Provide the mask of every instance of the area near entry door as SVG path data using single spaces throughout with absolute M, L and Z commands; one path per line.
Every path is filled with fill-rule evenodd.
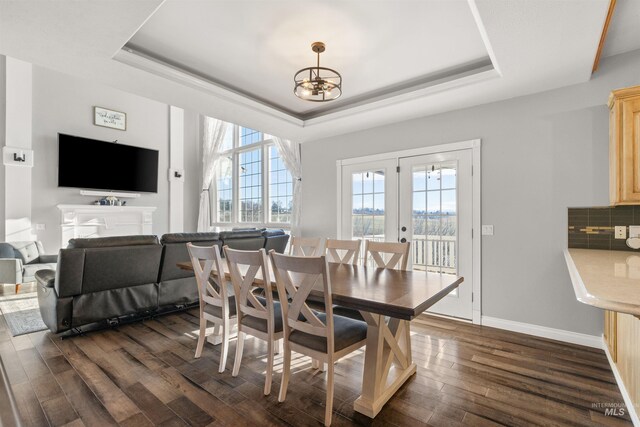
M 473 255 L 472 232 L 473 225 L 472 204 L 473 199 L 472 164 L 472 150 L 460 150 L 441 153 L 399 158 L 399 175 L 398 198 L 399 202 L 398 225 L 398 234 L 400 241 L 409 241 L 411 245 L 409 264 L 411 269 L 463 276 L 464 280 L 460 287 L 432 307 L 429 312 L 471 320 L 473 316 L 473 294 L 472 271 Z

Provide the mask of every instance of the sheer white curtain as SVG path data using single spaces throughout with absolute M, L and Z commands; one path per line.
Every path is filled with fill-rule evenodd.
M 277 137 L 272 137 L 278 150 L 279 154 L 285 165 L 292 175 L 293 181 L 292 213 L 291 224 L 291 228 L 292 234 L 298 235 L 298 231 L 301 213 L 302 176 L 301 167 L 301 161 L 300 144 L 284 139 Z
M 211 224 L 211 208 L 209 194 L 209 189 L 215 173 L 215 167 L 221 151 L 227 127 L 226 122 L 209 117 L 205 117 L 204 124 L 202 157 L 203 161 L 202 181 L 197 230 L 199 232 L 205 232 L 210 230 Z

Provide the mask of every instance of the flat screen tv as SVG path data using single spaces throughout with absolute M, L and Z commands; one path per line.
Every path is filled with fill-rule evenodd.
M 62 134 L 58 134 L 59 149 L 58 182 L 58 187 L 72 187 L 90 189 L 157 193 L 158 175 L 158 151 L 121 144 Z

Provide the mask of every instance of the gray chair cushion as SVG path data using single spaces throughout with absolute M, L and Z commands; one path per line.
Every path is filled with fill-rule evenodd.
M 70 239 L 68 245 L 68 249 L 79 248 L 99 248 L 124 246 L 151 245 L 160 244 L 156 235 L 135 235 L 133 236 L 119 236 L 96 238 L 82 238 Z
M 23 266 L 23 282 L 35 281 L 35 276 L 37 271 L 42 270 L 53 270 L 55 271 L 57 267 L 57 263 L 44 263 L 40 264 L 28 264 Z
M 220 234 L 216 232 L 212 232 L 208 233 L 200 232 L 202 233 L 174 233 L 164 234 L 161 238 L 160 242 L 163 244 L 168 243 L 178 243 L 197 242 L 206 241 L 204 242 L 216 241 L 220 239 Z
M 267 323 L 266 319 L 262 319 L 247 315 L 243 315 L 241 322 L 244 325 L 257 330 L 267 333 Z M 274 329 L 275 333 L 283 331 L 283 324 L 281 306 L 279 302 L 274 301 Z M 260 297 L 256 297 L 262 304 L 266 304 L 266 299 Z
M 334 351 L 339 351 L 348 347 L 365 339 L 367 331 L 367 326 L 364 322 L 340 316 L 333 315 L 334 331 Z M 321 352 L 327 353 L 327 339 L 324 337 L 316 336 L 295 330 L 288 336 L 290 341 L 305 347 Z M 317 316 L 322 322 L 326 324 L 326 313 L 318 313 Z
M 41 253 L 45 253 L 40 242 L 30 241 L 22 241 L 20 242 L 10 242 L 10 244 L 14 249 L 16 257 L 22 260 L 23 264 L 28 264 L 37 260 Z
M 222 311 L 220 307 L 214 306 L 209 304 L 205 304 L 205 312 L 214 316 L 218 318 L 222 318 Z M 235 316 L 237 311 L 235 296 L 228 297 L 229 309 L 229 316 Z
M 345 307 L 338 305 L 333 305 L 333 314 L 361 321 L 364 321 L 364 319 L 360 313 L 360 311 L 351 308 Z

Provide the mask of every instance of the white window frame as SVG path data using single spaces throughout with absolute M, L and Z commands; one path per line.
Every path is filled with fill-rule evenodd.
M 212 227 L 216 230 L 222 230 L 237 227 L 254 227 L 281 228 L 290 231 L 291 223 L 284 223 L 270 222 L 269 183 L 270 168 L 269 153 L 270 147 L 274 145 L 275 141 L 268 135 L 263 132 L 262 133 L 264 139 L 258 142 L 243 146 L 240 145 L 240 125 L 232 125 L 234 134 L 233 137 L 233 147 L 220 153 L 221 157 L 232 157 L 232 205 L 231 214 L 233 221 L 229 222 L 219 222 L 218 213 L 218 204 L 217 173 L 214 177 L 209 190 L 210 191 Z M 239 195 L 239 175 L 237 172 L 239 168 L 239 158 L 241 153 L 261 149 L 262 154 L 262 188 L 263 222 L 241 222 L 240 217 L 239 204 L 240 200 Z

